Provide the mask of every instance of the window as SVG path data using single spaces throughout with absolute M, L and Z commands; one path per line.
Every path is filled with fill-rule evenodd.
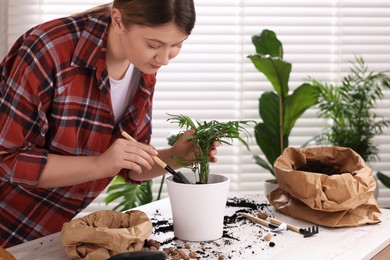
M 285 59 L 293 64 L 290 82 L 290 90 L 299 85 L 309 76 L 325 81 L 338 81 L 348 70 L 355 54 L 362 56 L 371 71 L 388 70 L 390 65 L 390 2 L 385 0 L 360 1 L 352 0 L 277 0 L 269 1 L 247 0 L 196 0 L 197 23 L 193 33 L 183 47 L 182 53 L 165 68 L 158 73 L 154 105 L 154 125 L 152 142 L 155 147 L 167 147 L 166 138 L 175 130 L 175 126 L 167 122 L 167 113 L 175 114 L 183 113 L 199 120 L 217 119 L 221 120 L 252 119 L 259 120 L 257 105 L 258 99 L 263 91 L 272 89 L 264 76 L 257 71 L 246 56 L 254 51 L 251 41 L 251 36 L 260 32 L 264 29 L 270 29 L 276 32 L 284 47 Z M 107 1 L 97 0 L 90 1 L 70 0 L 12 0 L 6 6 L 8 17 L 8 27 L 1 28 L 1 32 L 6 31 L 7 42 L 9 47 L 21 33 L 39 22 L 81 11 Z M 219 148 L 219 163 L 211 165 L 213 171 L 226 174 L 232 178 L 231 191 L 263 191 L 262 181 L 272 176 L 252 162 L 252 154 L 259 154 L 260 150 L 253 139 L 250 152 L 238 145 Z M 309 109 L 296 124 L 291 135 L 290 145 L 298 147 L 320 131 L 323 121 L 317 118 L 315 109 Z M 388 128 L 384 134 L 374 139 L 380 146 L 380 161 L 371 163 L 372 169 L 390 174 L 390 131 Z M 380 114 L 386 117 L 390 117 L 390 91 L 386 91 L 384 100 L 379 104 L 377 109 Z M 390 190 L 379 184 L 381 188 L 379 202 L 381 206 L 390 206 Z M 103 194 L 92 207 L 103 206 Z M 154 183 L 156 192 L 160 183 L 157 178 Z

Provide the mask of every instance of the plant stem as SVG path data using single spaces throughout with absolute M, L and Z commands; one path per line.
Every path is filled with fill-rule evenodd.
M 280 136 L 279 134 L 280 140 L 280 152 L 282 153 L 284 149 L 283 132 L 283 96 L 279 96 L 279 122 Z
M 199 182 L 204 184 L 208 183 L 208 177 L 210 170 L 209 165 L 211 164 L 207 161 L 202 161 L 199 163 L 200 169 L 200 178 Z

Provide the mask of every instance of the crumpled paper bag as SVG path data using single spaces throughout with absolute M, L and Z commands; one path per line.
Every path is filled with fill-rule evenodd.
M 95 260 L 105 260 L 114 255 L 125 252 L 138 251 L 142 249 L 144 245 L 145 239 L 151 235 L 153 226 L 149 218 L 144 212 L 137 210 L 133 210 L 123 213 L 111 210 L 104 210 L 92 213 L 82 218 L 72 220 L 63 224 L 61 234 L 61 238 L 66 254 L 72 259 Z
M 376 183 L 371 170 L 360 156 L 350 148 L 330 146 L 326 147 L 298 148 L 286 148 L 280 157 L 274 162 L 274 170 L 279 187 L 268 195 L 268 199 L 273 206 L 280 211 L 292 217 L 299 219 L 308 221 L 319 225 L 331 227 L 344 227 L 378 223 L 381 213 L 373 194 L 376 187 Z M 347 172 L 342 174 L 328 175 L 320 173 L 316 173 L 297 170 L 303 167 L 309 160 L 319 160 L 325 164 L 332 165 L 341 172 Z

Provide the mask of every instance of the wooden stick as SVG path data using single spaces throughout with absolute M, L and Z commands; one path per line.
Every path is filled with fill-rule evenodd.
M 285 223 L 287 224 L 287 228 L 293 231 L 300 233 L 301 228 L 290 224 Z M 283 222 L 279 220 L 274 218 L 270 218 L 270 222 L 274 224 L 279 225 L 282 223 L 283 223 Z
M 266 227 L 272 228 L 275 229 L 273 228 L 278 228 L 278 225 L 274 225 L 274 224 L 268 221 L 256 217 L 246 213 L 241 213 L 241 215 L 242 215 L 246 218 L 254 222 L 262 225 Z
M 154 156 L 152 155 L 153 160 L 159 165 L 163 168 L 165 169 L 167 166 L 167 164 L 159 158 L 156 156 Z M 137 142 L 137 140 L 136 140 L 126 132 L 124 131 L 121 133 L 124 138 L 128 140 Z
M 181 172 L 177 172 L 174 170 L 168 165 L 166 163 L 156 156 L 152 156 L 153 160 L 159 165 L 173 175 L 175 181 L 183 183 L 192 184 Z M 137 142 L 135 139 L 126 132 L 125 131 L 121 131 L 123 132 L 121 133 L 124 138 L 128 140 Z

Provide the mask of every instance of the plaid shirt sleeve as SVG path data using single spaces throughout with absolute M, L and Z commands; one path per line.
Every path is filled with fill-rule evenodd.
M 46 69 L 54 66 L 50 57 L 45 54 L 45 47 L 42 41 L 27 32 L 14 45 L 9 54 L 4 60 L 1 65 L 0 125 L 2 126 L 0 130 L 0 156 L 1 160 L 0 164 L 1 168 L 4 172 L 11 173 L 10 177 L 10 181 L 19 182 L 28 185 L 35 185 L 44 166 L 47 160 L 48 150 L 39 148 L 45 146 L 45 133 L 48 127 L 45 110 L 50 103 L 52 96 L 52 72 Z
M 109 84 L 107 72 L 105 68 L 105 49 L 100 50 L 103 44 L 100 34 L 107 26 L 98 21 L 89 22 L 91 28 L 88 32 L 85 27 L 72 29 L 69 25 L 77 22 L 66 20 L 57 20 L 57 24 L 52 24 L 52 30 L 48 24 L 43 30 L 40 26 L 32 29 L 19 38 L 1 65 L 0 111 L 0 159 L 0 171 L 7 174 L 2 177 L 9 181 L 29 186 L 36 185 L 47 160 L 48 152 L 73 155 L 97 155 L 106 150 L 112 141 L 111 137 L 115 132 L 112 111 L 109 99 Z M 155 75 L 148 75 L 141 73 L 140 85 L 130 109 L 121 121 L 121 128 L 125 129 L 141 142 L 149 144 L 151 134 L 152 100 L 155 82 Z M 100 144 L 93 147 L 86 147 L 91 145 L 80 141 L 86 137 L 91 138 L 91 130 L 87 129 L 93 129 L 95 140 L 100 138 Z M 80 30 L 77 35 L 82 35 L 76 42 L 75 37 L 63 29 Z M 80 132 L 74 122 L 84 122 L 89 121 L 91 126 L 85 125 Z M 86 89 L 93 88 L 100 89 L 100 93 L 92 91 L 87 92 L 81 89 L 84 84 Z M 68 105 L 73 101 L 76 105 Z M 74 140 L 75 144 L 69 141 Z
M 133 101 L 118 125 L 115 125 L 114 116 L 112 112 L 108 74 L 105 66 L 107 30 L 110 18 L 108 13 L 57 19 L 35 27 L 19 38 L 0 65 L 0 235 L 0 245 L 7 247 L 60 231 L 63 223 L 70 220 L 96 198 L 110 182 L 113 178 L 106 178 L 70 186 L 49 189 L 35 188 L 46 162 L 48 153 L 83 156 L 95 156 L 104 152 L 120 135 L 121 130 L 125 130 L 139 141 L 148 144 L 151 136 L 152 102 L 156 75 L 141 75 L 140 83 Z

